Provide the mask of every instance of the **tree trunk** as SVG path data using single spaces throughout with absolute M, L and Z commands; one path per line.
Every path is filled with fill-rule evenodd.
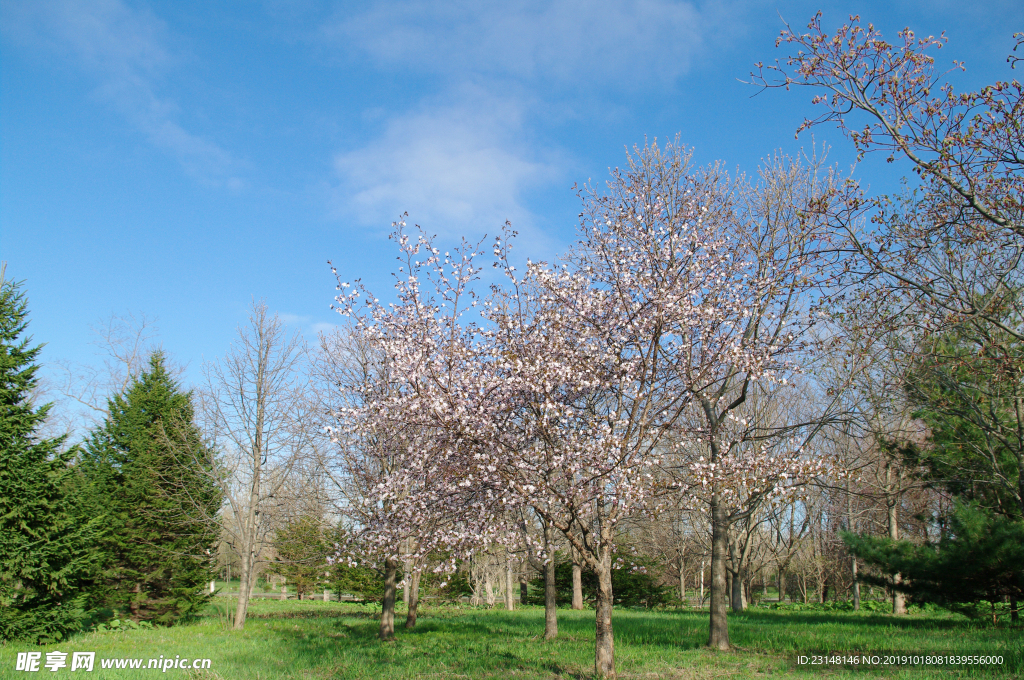
M 472 592 L 470 599 L 470 604 L 473 606 L 480 606 L 483 602 L 480 592 L 480 584 L 478 580 L 474 578 L 471 573 L 470 578 L 471 582 L 470 585 Z
M 857 557 L 851 554 L 852 594 L 854 612 L 860 610 L 860 586 L 858 580 L 858 570 Z M 847 508 L 847 521 L 848 529 L 851 533 L 855 531 L 852 501 L 851 484 L 848 478 L 846 486 Z
M 238 630 L 242 630 L 246 621 L 248 605 L 254 585 L 254 575 L 252 567 L 252 554 L 246 550 L 244 556 L 242 554 L 240 579 L 238 599 L 233 629 Z
M 133 621 L 138 622 L 140 621 L 140 615 L 141 587 L 141 583 L 136 583 L 133 588 L 132 592 L 134 594 L 129 603 L 130 616 Z
M 385 559 L 384 591 L 382 601 L 382 610 L 379 633 L 380 640 L 390 640 L 394 638 L 395 630 L 395 609 L 397 585 L 397 560 L 389 557 Z
M 557 589 L 555 569 L 553 530 L 549 522 L 544 525 L 544 539 L 547 561 L 544 566 L 545 586 L 545 629 L 544 638 L 549 640 L 556 638 L 558 634 L 557 611 Z
M 418 570 L 414 570 L 407 577 L 407 591 L 409 595 L 408 601 L 407 616 L 405 623 L 405 629 L 411 629 L 415 627 L 417 619 L 418 607 L 418 592 L 421 574 Z
M 778 573 L 777 583 L 778 591 L 778 602 L 781 604 L 784 600 L 786 592 L 786 586 L 785 573 L 783 569 L 779 566 Z
M 573 550 L 572 577 L 572 610 L 583 610 L 582 580 L 582 569 L 575 550 Z
M 528 600 L 528 582 L 525 570 L 525 563 L 519 571 L 520 603 L 524 607 Z
M 892 590 L 892 613 L 895 615 L 902 615 L 906 614 L 906 610 L 905 595 L 894 588 Z M 902 584 L 902 575 L 898 573 L 893 575 L 893 580 L 894 584 Z
M 743 562 L 738 544 L 734 541 L 730 541 L 731 563 L 734 570 L 730 572 L 729 584 L 731 597 L 731 607 L 734 612 L 739 612 L 745 610 L 745 600 L 743 588 L 744 575 Z
M 679 585 L 680 599 L 681 603 L 685 603 L 686 598 L 684 565 L 681 558 L 679 564 Z
M 486 604 L 492 608 L 495 604 L 496 600 L 493 588 L 491 571 L 488 568 L 485 574 L 485 590 Z
M 851 560 L 853 583 L 852 582 L 853 600 L 853 605 L 854 611 L 859 611 L 861 603 L 860 585 L 858 579 L 858 566 L 856 557 L 852 557 Z
M 410 575 L 412 571 L 410 560 L 405 560 L 403 566 L 404 566 L 403 593 L 403 602 L 407 609 L 410 604 L 410 590 L 411 586 Z
M 598 584 L 596 607 L 596 637 L 595 660 L 595 678 L 611 679 L 616 677 L 614 663 L 614 638 L 612 624 L 613 595 L 611 575 L 611 545 L 604 545 L 600 548 L 601 554 L 600 564 L 597 570 Z
M 512 559 L 510 555 L 507 556 L 506 565 L 505 594 L 506 608 L 509 611 L 514 611 L 514 606 L 513 583 L 514 582 L 513 575 Z
M 728 528 L 725 510 L 717 490 L 712 495 L 710 507 L 712 518 L 712 548 L 709 639 L 708 644 L 710 648 L 725 651 L 730 649 L 727 618 L 726 595 L 726 565 L 728 545 Z
M 738 539 L 736 541 L 729 539 L 730 561 L 733 570 L 730 573 L 732 577 L 730 583 L 731 607 L 734 612 L 745 611 L 747 600 L 745 589 L 746 573 L 746 556 L 740 547 Z
M 899 539 L 898 515 L 898 506 L 896 502 L 890 501 L 888 508 L 888 526 L 890 538 L 895 541 Z M 892 598 L 893 614 L 898 615 L 902 615 L 906 614 L 905 595 L 894 588 L 892 591 Z M 900 584 L 902 581 L 902 575 L 898 573 L 893 575 L 893 580 L 894 584 Z
M 745 610 L 745 600 L 743 579 L 738 575 L 734 575 L 732 579 L 731 603 L 731 607 L 734 612 L 739 612 Z

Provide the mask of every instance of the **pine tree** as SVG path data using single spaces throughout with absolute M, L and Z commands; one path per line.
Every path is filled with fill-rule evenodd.
M 1024 521 L 1024 349 L 1024 341 L 993 324 L 975 322 L 957 327 L 922 347 L 908 374 L 906 389 L 909 400 L 917 407 L 914 415 L 927 425 L 930 436 L 927 446 L 909 445 L 902 452 L 913 467 L 923 469 L 926 481 L 956 497 L 998 515 L 1018 521 Z M 1000 319 L 1006 328 L 1021 328 L 1024 324 L 1019 314 L 1011 310 Z M 1013 309 L 1020 304 L 1014 295 Z
M 138 620 L 167 625 L 196 616 L 210 597 L 204 588 L 214 575 L 215 544 L 218 537 L 216 517 L 222 499 L 213 480 L 211 457 L 196 426 L 191 394 L 183 392 L 167 371 L 162 353 L 156 352 L 150 359 L 149 367 L 124 393 L 110 398 L 108 420 L 90 439 L 82 468 L 91 482 L 93 503 L 106 508 L 108 518 L 102 542 L 106 555 L 98 601 Z
M 1021 327 L 1015 295 L 999 325 L 977 321 L 954 328 L 923 346 L 909 371 L 905 392 L 916 408 L 914 415 L 928 426 L 928 442 L 893 444 L 893 452 L 904 460 L 908 468 L 920 470 L 923 481 L 955 498 L 954 511 L 939 519 L 945 525 L 939 540 L 921 545 L 869 536 L 843 535 L 852 552 L 879 571 L 883 576 L 862 578 L 869 583 L 894 587 L 920 602 L 932 602 L 969 614 L 986 614 L 983 603 L 1009 599 L 1014 613 L 1024 593 L 1024 430 L 1024 343 L 1003 329 Z M 891 583 L 890 575 L 901 574 L 902 583 Z
M 328 564 L 327 560 L 330 550 L 323 528 L 323 522 L 316 517 L 309 514 L 305 514 L 278 530 L 274 545 L 277 555 L 270 571 L 285 577 L 288 583 L 293 584 L 299 599 L 314 594 L 317 589 L 326 583 Z
M 85 590 L 96 565 L 92 547 L 99 522 L 80 522 L 75 489 L 76 476 L 69 464 L 77 450 L 61 451 L 65 438 L 45 438 L 37 435 L 52 405 L 34 406 L 30 395 L 37 384 L 37 358 L 42 345 L 30 346 L 31 340 L 23 336 L 27 326 L 27 302 L 17 283 L 3 281 L 0 274 L 0 639 L 29 639 L 41 644 L 61 640 L 81 627 Z
M 957 502 L 955 510 L 948 518 L 948 526 L 939 541 L 920 545 L 904 540 L 896 541 L 886 538 L 843 533 L 843 537 L 852 552 L 868 564 L 877 568 L 879 575 L 862 575 L 860 579 L 869 584 L 896 588 L 910 595 L 914 601 L 934 603 L 971 616 L 988 615 L 991 604 L 1007 598 L 1016 603 L 1024 594 L 1024 523 L 991 512 L 976 505 Z M 892 582 L 889 575 L 899 573 L 903 580 L 897 584 Z

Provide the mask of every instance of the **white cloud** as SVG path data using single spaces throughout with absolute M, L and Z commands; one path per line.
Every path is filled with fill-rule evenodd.
M 508 2 L 401 0 L 374 2 L 367 10 L 346 4 L 322 28 L 318 38 L 336 53 L 369 58 L 374 68 L 406 74 L 436 75 L 436 89 L 411 111 L 389 118 L 378 137 L 364 146 L 339 153 L 333 163 L 339 179 L 333 211 L 364 225 L 387 225 L 405 211 L 431 233 L 460 234 L 494 233 L 508 218 L 532 247 L 539 238 L 528 203 L 529 190 L 564 180 L 567 189 L 571 182 L 570 153 L 528 133 L 585 118 L 612 116 L 630 93 L 674 86 L 698 55 L 706 51 L 709 38 L 729 29 L 729 7 L 744 0 L 725 0 L 700 6 L 694 2 L 673 0 L 512 0 Z M 423 92 L 422 81 L 407 93 L 412 98 Z
M 418 105 L 385 121 L 379 135 L 361 147 L 342 151 L 333 159 L 338 182 L 333 198 L 335 216 L 382 228 L 407 211 L 410 221 L 444 237 L 493 235 L 507 219 L 512 222 L 524 251 L 546 257 L 564 249 L 555 233 L 543 233 L 530 205 L 546 187 L 569 187 L 576 162 L 570 152 L 550 142 L 557 128 L 595 118 L 613 119 L 627 98 L 662 88 L 674 88 L 695 61 L 738 25 L 731 10 L 746 0 L 724 0 L 700 4 L 685 0 L 515 0 L 504 2 L 459 0 L 443 3 L 426 0 L 381 0 L 364 9 L 341 3 L 339 12 L 323 26 L 318 37 L 333 53 L 369 62 L 372 69 L 393 73 L 410 86 L 406 96 L 421 99 Z M 556 226 L 563 236 L 572 224 Z
M 465 93 L 458 104 L 426 106 L 420 110 L 388 120 L 382 135 L 361 148 L 341 153 L 334 160 L 340 183 L 334 198 L 336 214 L 353 217 L 365 225 L 386 225 L 408 210 L 411 222 L 422 224 L 429 232 L 449 235 L 495 233 L 507 219 L 517 228 L 529 229 L 533 218 L 522 197 L 528 189 L 564 177 L 567 161 L 556 152 L 539 153 L 523 131 L 523 105 L 510 98 L 495 98 L 476 91 Z
M 307 338 L 314 339 L 318 337 L 321 333 L 329 334 L 335 330 L 342 328 L 341 324 L 321 321 L 317 322 L 312 320 L 312 316 L 278 312 L 277 315 L 278 319 L 291 328 Z
M 672 82 L 687 72 L 694 57 L 704 49 L 708 34 L 727 29 L 734 17 L 717 2 L 704 9 L 691 2 L 668 0 L 518 0 L 505 2 L 406 0 L 399 2 L 378 2 L 365 12 L 338 17 L 323 28 L 323 37 L 342 46 L 360 50 L 382 65 L 432 72 L 448 77 L 474 73 L 524 80 L 547 80 L 563 87 L 609 87 L 617 90 Z
M 287 325 L 305 325 L 310 319 L 310 317 L 288 313 L 279 313 L 277 316 L 281 321 Z
M 329 334 L 342 327 L 338 324 L 323 322 L 319 322 L 311 325 L 310 328 L 311 332 L 315 335 L 324 334 Z
M 48 2 L 28 1 L 5 3 L 2 27 L 4 35 L 28 47 L 44 49 L 59 56 L 97 81 L 96 95 L 114 108 L 134 127 L 145 135 L 153 145 L 169 153 L 191 174 L 204 181 L 226 184 L 230 188 L 240 188 L 241 179 L 230 176 L 235 162 L 229 153 L 215 143 L 190 132 L 175 120 L 179 108 L 172 99 L 159 94 L 158 82 L 162 74 L 175 65 L 176 58 L 168 47 L 169 37 L 165 23 L 148 10 L 131 8 L 119 0 L 93 0 L 89 2 L 62 0 Z

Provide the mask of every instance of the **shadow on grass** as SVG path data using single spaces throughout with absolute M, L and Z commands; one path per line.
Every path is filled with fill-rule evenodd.
M 748 610 L 743 612 L 729 614 L 730 621 L 747 621 L 776 626 L 786 626 L 791 624 L 810 625 L 832 624 L 883 627 L 890 628 L 894 627 L 910 630 L 951 630 L 978 626 L 970 621 L 939 618 L 900 617 L 880 614 L 861 615 L 841 614 L 833 614 L 825 612 L 786 612 L 782 614 L 777 612 Z
M 525 609 L 512 612 L 488 610 L 426 611 L 420 611 L 418 625 L 412 630 L 405 630 L 403 615 L 396 616 L 396 634 L 399 639 L 407 638 L 411 640 L 421 637 L 442 634 L 468 638 L 487 637 L 491 639 L 502 636 L 520 641 L 539 640 L 543 637 L 543 610 Z M 706 641 L 707 615 L 699 612 L 634 612 L 629 610 L 614 613 L 615 640 L 620 644 L 693 648 L 702 647 Z M 837 624 L 847 623 L 825 614 L 804 613 L 782 617 L 770 614 L 745 613 L 729 616 L 734 629 L 752 623 L 777 628 L 788 628 L 826 623 Z M 343 621 L 355 619 L 366 621 L 367 638 L 376 641 L 378 613 L 361 611 L 336 611 L 265 612 L 250 616 L 261 620 L 314 619 Z M 559 639 L 564 641 L 593 643 L 595 636 L 594 612 L 586 610 L 581 612 L 559 611 Z
M 402 617 L 397 617 L 395 641 L 379 641 L 377 617 L 361 612 L 320 611 L 301 617 L 267 614 L 262 620 L 280 620 L 273 632 L 294 659 L 307 668 L 317 668 L 339 677 L 403 678 L 421 674 L 440 676 L 505 677 L 511 672 L 525 673 L 529 677 L 591 678 L 592 672 L 588 670 L 593 654 L 594 624 L 567 617 L 560 619 L 560 639 L 543 642 L 543 612 L 466 612 L 459 616 L 445 615 L 434 619 L 424 613 L 413 630 L 404 630 Z M 305 626 L 289 626 L 286 621 L 297 618 L 306 619 Z
M 288 656 L 290 665 L 301 672 L 316 669 L 317 676 L 356 678 L 456 677 L 499 678 L 515 675 L 531 678 L 563 677 L 579 680 L 592 677 L 595 629 L 593 611 L 559 610 L 559 639 L 543 641 L 543 608 L 529 608 L 511 612 L 500 610 L 429 608 L 421 611 L 417 628 L 405 631 L 403 614 L 396 616 L 396 640 L 382 643 L 377 637 L 379 611 L 362 608 L 325 607 L 306 610 L 253 612 Z M 803 611 L 787 612 L 753 610 L 729 615 L 730 635 L 746 663 L 808 650 L 865 650 L 920 651 L 922 646 L 956 649 L 965 644 L 987 649 L 1005 645 L 1005 630 L 992 637 L 975 622 L 938 616 L 900 618 L 884 615 Z M 616 650 L 640 668 L 650 665 L 682 668 L 698 661 L 690 652 L 703 648 L 707 639 L 708 613 L 699 611 L 614 611 Z M 1020 669 L 1019 661 L 1007 665 L 1013 672 Z
M 356 611 L 348 612 L 325 610 L 310 610 L 304 611 L 300 610 L 298 611 L 272 612 L 247 612 L 246 619 L 272 620 L 277 619 L 317 619 L 322 618 L 326 619 L 337 618 L 370 618 L 379 620 L 380 614 L 372 612 L 366 612 Z

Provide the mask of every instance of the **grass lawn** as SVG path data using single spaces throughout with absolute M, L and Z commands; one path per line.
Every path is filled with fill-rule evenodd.
M 591 678 L 593 673 L 594 612 L 559 610 L 559 640 L 543 641 L 543 609 L 529 607 L 513 612 L 446 606 L 423 607 L 415 631 L 399 628 L 396 642 L 377 641 L 377 606 L 334 602 L 254 601 L 245 631 L 229 631 L 217 610 L 234 601 L 219 598 L 207 617 L 191 625 L 168 629 L 83 633 L 63 644 L 42 647 L 20 644 L 0 645 L 0 678 L 38 677 L 135 678 L 156 676 L 158 670 L 100 669 L 101 658 L 199 657 L 213 660 L 209 671 L 169 669 L 163 677 L 254 680 L 282 678 L 396 679 L 401 678 Z M 1024 677 L 1024 629 L 973 622 L 953 614 L 917 612 L 901 618 L 875 613 L 791 611 L 756 609 L 729 616 L 730 635 L 737 651 L 721 654 L 702 649 L 707 637 L 707 612 L 616 610 L 614 617 L 617 671 L 622 678 L 668 679 L 786 677 L 928 678 L 941 677 Z M 825 670 L 794 667 L 793 655 L 816 650 L 1002 654 L 1005 662 L 999 671 L 896 669 Z M 94 672 L 70 671 L 71 655 L 67 657 L 68 667 L 53 673 L 40 665 L 39 675 L 14 671 L 17 652 L 31 651 L 53 652 L 96 651 Z

